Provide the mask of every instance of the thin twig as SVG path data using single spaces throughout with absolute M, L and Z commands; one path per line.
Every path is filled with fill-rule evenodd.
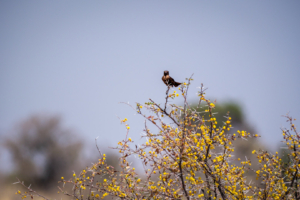
M 164 112 L 162 113 L 164 113 L 170 118 L 171 118 L 174 123 L 178 126 L 180 126 L 178 122 L 168 113 L 164 110 L 166 109 L 163 109 L 151 99 L 148 99 L 161 110 Z
M 32 192 L 41 197 L 44 199 L 49 200 L 49 199 L 35 191 L 30 188 L 30 186 L 28 187 L 22 182 L 17 178 L 15 178 L 19 181 L 17 183 L 21 184 L 22 185 L 26 188 L 28 188 L 26 189 L 30 192 Z
M 97 144 L 97 140 L 98 138 L 99 137 L 95 138 L 95 141 L 96 147 L 100 155 L 101 156 L 102 156 L 101 152 Z

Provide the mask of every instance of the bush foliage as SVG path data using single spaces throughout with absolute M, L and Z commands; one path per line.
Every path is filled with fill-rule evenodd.
M 127 124 L 127 118 L 121 120 L 127 130 L 126 138 L 119 142 L 116 148 L 120 153 L 119 166 L 121 170 L 117 170 L 106 162 L 106 155 L 100 152 L 100 160 L 78 173 L 74 173 L 72 178 L 60 180 L 59 192 L 74 199 L 101 199 L 109 197 L 116 199 L 251 199 L 299 199 L 300 159 L 299 161 L 300 136 L 296 129 L 292 117 L 286 116 L 291 128 L 282 130 L 285 145 L 290 151 L 283 161 L 277 153 L 273 154 L 263 150 L 252 150 L 258 161 L 258 170 L 254 170 L 250 160 L 246 158 L 241 159 L 234 156 L 235 152 L 234 141 L 245 140 L 259 136 L 239 129 L 235 133 L 229 132 L 232 128 L 230 115 L 224 116 L 224 122 L 216 122 L 215 103 L 207 99 L 205 95 L 205 90 L 202 85 L 198 94 L 199 98 L 199 103 L 196 109 L 190 106 L 187 100 L 188 91 L 192 77 L 179 87 L 179 93 L 169 93 L 170 88 L 168 88 L 164 105 L 160 105 L 151 99 L 144 104 L 137 103 L 133 108 L 135 112 L 145 118 L 145 134 L 146 142 L 141 145 L 136 145 L 129 136 L 130 128 Z M 16 182 L 27 188 L 25 192 L 17 191 L 22 198 L 38 196 L 47 199 L 20 181 Z M 142 162 L 143 169 L 136 170 L 131 164 L 129 160 L 133 155 Z M 246 172 L 254 171 L 259 184 L 255 181 L 247 180 Z M 183 106 L 171 104 L 170 100 L 181 96 L 183 100 Z M 150 131 L 150 123 L 157 130 Z

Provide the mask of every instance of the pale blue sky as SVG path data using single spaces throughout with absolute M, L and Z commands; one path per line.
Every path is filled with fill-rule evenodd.
M 182 81 L 193 73 L 195 80 L 191 87 L 190 100 L 196 100 L 196 88 L 203 82 L 209 89 L 207 94 L 218 101 L 235 100 L 242 105 L 249 122 L 269 145 L 275 147 L 281 139 L 280 126 L 288 126 L 281 116 L 289 111 L 292 116 L 300 118 L 299 90 L 300 60 L 300 1 L 282 1 L 267 1 L 49 1 L 0 1 L 0 132 L 2 136 L 18 122 L 35 113 L 59 114 L 63 118 L 65 126 L 73 128 L 85 138 L 87 143 L 94 145 L 94 139 L 98 136 L 104 146 L 113 146 L 125 136 L 125 129 L 120 124 L 116 116 L 123 118 L 128 117 L 131 128 L 130 136 L 137 141 L 143 128 L 143 119 L 126 106 L 117 102 L 125 101 L 131 103 L 138 102 L 145 103 L 150 97 L 160 103 L 164 101 L 166 87 L 161 80 L 162 72 L 167 69 L 176 80 Z M 175 103 L 182 102 L 176 99 Z

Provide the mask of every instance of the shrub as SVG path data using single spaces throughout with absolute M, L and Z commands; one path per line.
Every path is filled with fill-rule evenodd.
M 238 129 L 236 133 L 231 133 L 231 117 L 227 114 L 223 123 L 218 123 L 213 112 L 216 104 L 205 97 L 205 90 L 202 85 L 198 94 L 199 102 L 197 109 L 190 107 L 187 98 L 190 82 L 194 79 L 190 78 L 179 87 L 180 94 L 176 93 L 169 94 L 169 87 L 164 105 L 160 105 L 151 99 L 144 104 L 137 103 L 133 109 L 145 119 L 145 137 L 148 141 L 137 147 L 129 136 L 130 127 L 126 124 L 128 119 L 121 120 L 127 130 L 126 138 L 119 142 L 116 148 L 120 154 L 119 166 L 121 170 L 117 171 L 106 163 L 106 155 L 99 152 L 101 157 L 96 163 L 77 174 L 73 173 L 73 178 L 66 180 L 62 177 L 61 184 L 59 188 L 60 192 L 75 199 L 101 199 L 107 197 L 119 199 L 296 199 L 300 198 L 298 186 L 300 176 L 298 171 L 300 167 L 299 152 L 299 136 L 291 117 L 286 116 L 291 128 L 282 130 L 285 144 L 291 151 L 286 162 L 282 161 L 277 152 L 273 155 L 263 150 L 252 150 L 259 162 L 259 170 L 255 170 L 256 175 L 261 184 L 256 185 L 247 180 L 245 173 L 252 170 L 251 161 L 234 157 L 234 149 L 233 142 L 237 140 L 260 137 L 256 134 L 252 134 Z M 130 156 L 135 156 L 142 162 L 144 174 L 138 174 L 138 170 L 133 167 L 128 160 Z M 21 197 L 38 195 L 38 193 L 27 187 L 19 180 L 18 182 L 27 188 L 27 193 L 17 192 Z M 183 96 L 183 106 L 172 104 L 168 100 Z M 152 132 L 149 128 L 149 124 L 153 124 L 157 130 Z M 65 185 L 71 185 L 73 189 L 65 189 Z

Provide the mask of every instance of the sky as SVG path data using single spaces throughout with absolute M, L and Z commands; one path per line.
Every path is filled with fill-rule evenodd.
M 194 80 L 190 89 L 189 102 L 197 101 L 196 93 L 202 82 L 208 89 L 206 95 L 219 103 L 233 100 L 241 105 L 248 123 L 261 135 L 268 148 L 276 148 L 282 138 L 280 127 L 289 127 L 282 116 L 288 113 L 295 118 L 300 118 L 299 90 L 300 60 L 300 2 L 296 0 L 286 1 L 273 0 L 258 1 L 128 1 L 0 1 L 0 136 L 4 139 L 17 123 L 35 114 L 61 115 L 64 126 L 74 129 L 88 145 L 93 145 L 97 136 L 102 148 L 115 145 L 125 137 L 126 130 L 117 117 L 128 118 L 128 123 L 131 127 L 129 135 L 138 143 L 144 126 L 144 118 L 135 114 L 129 106 L 118 102 L 128 102 L 134 106 L 136 102 L 145 103 L 150 98 L 159 103 L 164 103 L 166 87 L 161 80 L 164 70 L 169 70 L 172 77 L 177 81 L 183 81 L 194 73 Z M 182 99 L 177 99 L 172 103 L 182 104 Z

